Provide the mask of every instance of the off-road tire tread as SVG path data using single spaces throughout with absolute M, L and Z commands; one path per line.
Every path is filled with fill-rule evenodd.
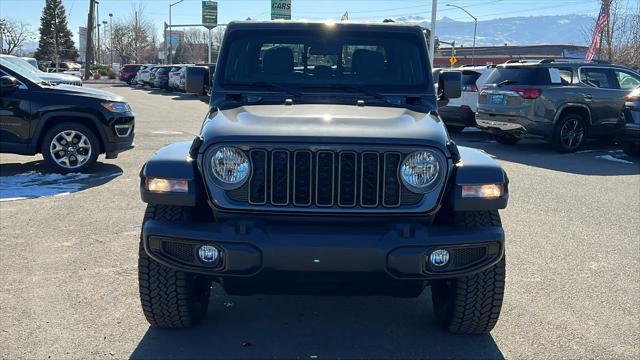
M 148 256 L 143 247 L 142 238 L 141 238 L 139 249 L 138 275 L 139 279 L 139 289 L 142 307 L 145 317 L 152 326 L 163 328 L 180 328 L 189 327 L 197 323 L 205 315 L 209 296 L 207 292 L 204 308 L 199 311 L 193 306 L 194 296 L 192 289 L 192 274 L 171 269 L 157 262 Z M 189 215 L 189 208 L 173 206 L 148 205 L 145 215 L 145 219 L 151 219 L 169 222 L 176 222 L 186 219 Z
M 498 320 L 503 300 L 506 274 L 505 269 L 505 257 L 495 265 L 485 270 L 466 277 L 458 278 L 452 280 L 453 295 L 450 300 L 452 303 L 446 315 L 436 314 L 440 324 L 452 333 L 461 334 L 484 334 L 490 332 L 495 326 Z M 458 226 L 469 228 L 474 227 L 484 227 L 501 226 L 501 221 L 497 210 L 487 211 L 461 212 L 455 213 L 455 221 Z M 438 286 L 433 286 L 432 291 L 432 297 L 440 296 Z M 434 308 L 434 312 L 441 312 L 445 310 Z

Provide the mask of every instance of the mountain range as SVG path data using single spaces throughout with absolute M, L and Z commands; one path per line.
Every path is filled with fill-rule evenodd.
M 575 45 L 586 45 L 590 39 L 591 27 L 594 21 L 593 17 L 586 15 L 559 15 L 555 16 L 545 16 L 513 17 L 478 21 L 477 27 L 476 46 L 506 45 L 529 45 L 552 44 Z M 440 40 L 450 42 L 455 40 L 457 47 L 461 44 L 465 46 L 471 46 L 473 42 L 474 21 L 457 21 L 444 16 L 436 22 L 436 35 Z M 430 28 L 430 20 L 419 16 L 409 16 L 395 19 L 396 22 L 407 22 L 416 23 L 424 27 Z

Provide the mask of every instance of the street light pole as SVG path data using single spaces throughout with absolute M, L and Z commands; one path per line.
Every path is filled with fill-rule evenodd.
M 113 14 L 111 13 L 109 13 L 110 21 L 110 61 L 112 65 L 113 63 L 113 42 L 112 44 L 113 38 L 113 33 L 112 22 Z
M 172 64 L 172 44 L 171 40 L 172 36 L 172 22 L 171 18 L 172 12 L 172 7 L 184 1 L 185 0 L 180 0 L 170 5 L 169 6 L 169 37 L 168 35 L 169 41 L 168 64 Z M 167 37 L 165 33 L 165 41 L 167 41 Z
M 457 5 L 451 4 L 446 4 L 446 6 L 454 7 L 459 9 L 463 11 L 467 14 L 474 19 L 474 32 L 473 39 L 472 58 L 472 65 L 475 65 L 475 52 L 476 42 L 477 22 L 477 18 L 463 8 Z

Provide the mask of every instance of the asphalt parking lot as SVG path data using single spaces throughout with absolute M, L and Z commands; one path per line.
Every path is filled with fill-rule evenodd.
M 476 337 L 455 336 L 438 329 L 434 323 L 429 290 L 416 300 L 381 297 L 308 297 L 278 296 L 230 297 L 214 285 L 209 315 L 204 323 L 190 330 L 172 331 L 150 329 L 139 306 L 137 283 L 137 258 L 139 230 L 145 206 L 138 196 L 138 173 L 146 158 L 165 144 L 194 137 L 208 106 L 188 95 L 104 84 L 95 86 L 126 96 L 136 114 L 136 148 L 111 161 L 102 159 L 92 175 L 62 179 L 38 173 L 40 158 L 0 154 L 0 237 L 0 357 L 5 358 L 229 358 L 553 358 L 640 358 L 640 160 L 626 157 L 612 145 L 593 143 L 577 154 L 558 154 L 539 141 L 526 140 L 514 146 L 499 145 L 477 132 L 465 132 L 456 136 L 457 144 L 480 148 L 495 157 L 509 173 L 511 197 L 509 207 L 501 213 L 507 239 L 507 289 L 501 319 L 491 335 Z

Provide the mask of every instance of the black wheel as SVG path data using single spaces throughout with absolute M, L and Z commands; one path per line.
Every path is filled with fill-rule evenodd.
M 509 134 L 493 134 L 493 137 L 498 143 L 507 145 L 511 145 L 516 144 L 521 139 L 517 137 Z
M 495 265 L 481 272 L 468 276 L 459 278 L 438 280 L 433 283 L 431 288 L 434 313 L 438 324 L 452 333 L 461 334 L 482 334 L 490 332 L 495 326 L 499 317 L 503 300 L 505 284 L 505 257 Z M 454 221 L 457 226 L 466 227 L 480 227 L 501 226 L 500 216 L 496 210 L 490 211 L 462 212 L 454 212 Z
M 626 141 L 621 143 L 622 148 L 625 153 L 630 156 L 636 157 L 640 157 L 640 144 L 635 143 Z
M 97 137 L 92 130 L 87 127 L 77 123 L 70 122 L 66 122 L 56 125 L 48 130 L 44 136 L 40 145 L 41 152 L 44 158 L 46 167 L 52 171 L 62 173 L 82 172 L 91 168 L 95 163 L 100 152 L 100 145 Z
M 452 134 L 456 134 L 461 132 L 464 130 L 465 126 L 447 125 L 447 128 L 448 132 Z
M 552 141 L 555 148 L 560 152 L 566 153 L 577 151 L 583 143 L 585 138 L 586 132 L 585 121 L 580 115 L 574 114 L 568 114 L 559 119 Z
M 127 83 L 132 86 L 135 85 L 134 78 L 135 80 L 135 76 L 130 76 L 128 79 Z
M 164 328 L 182 328 L 191 326 L 197 323 L 206 316 L 210 296 L 211 280 L 205 276 L 170 269 L 149 257 L 143 247 L 142 237 L 139 248 L 138 273 L 140 298 L 144 314 L 148 322 L 153 326 Z M 185 207 L 158 205 L 148 205 L 143 222 L 151 219 L 169 222 L 181 222 L 191 217 L 191 208 Z

